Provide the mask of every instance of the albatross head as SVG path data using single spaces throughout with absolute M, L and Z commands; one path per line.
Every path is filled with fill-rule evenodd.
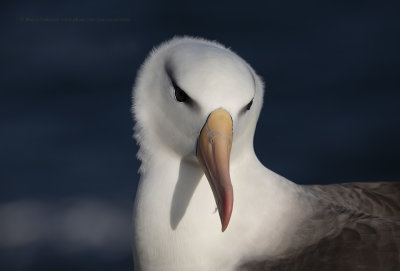
M 152 51 L 140 70 L 134 87 L 133 110 L 136 121 L 135 136 L 140 146 L 138 156 L 142 161 L 151 160 L 151 156 L 161 152 L 194 160 L 203 170 L 209 182 L 215 198 L 220 216 L 223 232 L 228 225 L 233 207 L 233 191 L 229 171 L 229 165 L 246 158 L 246 156 L 253 153 L 253 138 L 256 124 L 262 105 L 263 87 L 260 79 L 249 65 L 240 57 L 220 44 L 200 39 L 184 37 L 170 40 Z M 141 172 L 146 170 L 142 165 Z

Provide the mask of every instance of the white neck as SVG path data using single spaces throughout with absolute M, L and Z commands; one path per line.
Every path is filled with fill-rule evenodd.
M 255 258 L 267 255 L 274 257 L 285 251 L 289 244 L 295 225 L 288 220 L 298 221 L 299 207 L 296 202 L 298 190 L 297 186 L 262 166 L 252 151 L 248 157 L 231 161 L 230 171 L 234 190 L 234 206 L 230 224 L 225 232 L 221 233 L 221 225 L 211 189 L 200 167 L 196 162 L 180 158 L 172 153 L 160 152 L 155 156 L 143 160 L 146 154 L 142 152 L 142 175 L 136 198 L 134 220 L 134 246 L 136 267 L 140 270 L 230 270 L 243 259 Z

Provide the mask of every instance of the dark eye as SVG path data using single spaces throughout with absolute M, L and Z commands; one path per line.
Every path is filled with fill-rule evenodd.
M 246 110 L 250 110 L 251 107 L 253 103 L 253 98 L 245 107 Z
M 190 98 L 176 83 L 172 81 L 172 84 L 174 88 L 176 100 L 179 102 L 187 102 L 191 99 Z

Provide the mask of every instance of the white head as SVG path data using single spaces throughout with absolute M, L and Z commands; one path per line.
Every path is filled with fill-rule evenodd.
M 232 149 L 230 157 L 231 164 L 244 153 L 253 152 L 253 139 L 257 120 L 262 106 L 263 92 L 263 85 L 261 80 L 250 66 L 240 57 L 220 44 L 196 38 L 175 38 L 162 44 L 152 51 L 140 70 L 134 87 L 133 102 L 133 111 L 136 122 L 135 129 L 135 137 L 141 147 L 138 156 L 143 162 L 151 160 L 152 155 L 162 152 L 170 153 L 177 156 L 197 160 L 196 153 L 199 147 L 197 143 L 201 132 L 211 113 L 218 109 L 222 109 L 229 114 L 232 120 L 233 134 Z M 219 181 L 211 181 L 215 174 L 200 161 L 211 184 Z M 212 186 L 214 195 L 225 195 Z M 229 146 L 227 154 L 229 167 Z M 142 163 L 141 171 L 146 171 Z M 220 209 L 221 220 L 223 216 Z

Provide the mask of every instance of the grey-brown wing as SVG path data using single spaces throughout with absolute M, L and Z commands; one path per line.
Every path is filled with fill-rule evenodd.
M 302 224 L 293 240 L 294 249 L 278 259 L 269 259 L 264 261 L 248 262 L 242 265 L 240 270 L 308 271 L 322 270 L 327 271 L 400 271 L 400 183 L 346 183 L 323 186 L 305 186 L 305 195 L 309 196 L 310 205 L 314 210 L 314 214 Z
M 376 182 L 374 183 L 348 183 L 328 185 L 318 185 L 304 186 L 306 190 L 315 195 L 315 196 L 337 205 L 348 209 L 351 211 L 370 215 L 383 218 L 400 218 L 400 182 Z
M 400 223 L 395 221 L 375 219 L 368 218 L 352 223 L 344 227 L 339 234 L 332 238 L 323 238 L 316 244 L 305 248 L 295 254 L 288 257 L 273 261 L 249 262 L 242 266 L 240 270 L 259 270 L 282 271 L 396 271 L 400 270 Z

